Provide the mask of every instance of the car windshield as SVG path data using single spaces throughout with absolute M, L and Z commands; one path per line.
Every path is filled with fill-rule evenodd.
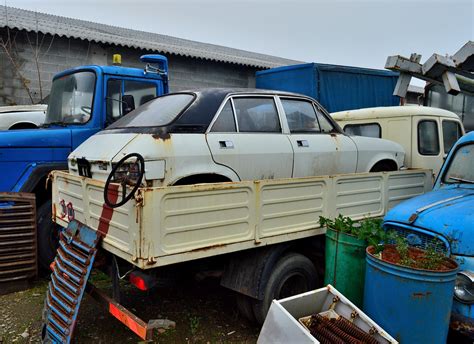
M 108 129 L 139 127 L 154 127 L 167 125 L 173 121 L 191 102 L 194 98 L 194 95 L 190 94 L 172 94 L 170 95 L 162 96 L 146 103 L 122 118 L 118 120 L 107 128 Z
M 454 155 L 446 173 L 444 179 L 444 183 L 474 183 L 474 144 L 468 144 L 462 146 L 458 148 Z

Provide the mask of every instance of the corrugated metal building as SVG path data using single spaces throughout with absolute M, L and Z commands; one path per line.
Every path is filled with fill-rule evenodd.
M 122 63 L 126 66 L 142 68 L 143 64 L 139 60 L 139 56 L 146 53 L 159 53 L 169 57 L 170 85 L 172 91 L 200 87 L 255 87 L 255 71 L 264 69 L 293 64 L 302 62 L 215 45 L 197 42 L 164 35 L 128 29 L 4 6 L 0 6 L 0 105 L 21 104 L 29 104 L 37 101 L 49 94 L 52 77 L 58 72 L 76 66 L 90 64 L 111 64 L 113 54 L 118 53 L 122 54 Z

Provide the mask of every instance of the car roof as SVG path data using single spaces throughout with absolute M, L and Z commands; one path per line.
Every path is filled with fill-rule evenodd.
M 331 115 L 336 121 L 369 119 L 380 118 L 415 116 L 425 115 L 432 116 L 436 116 L 460 120 L 459 116 L 452 112 L 443 109 L 423 106 L 394 106 L 390 107 L 377 107 L 353 110 L 343 111 L 331 113 Z
M 284 91 L 276 90 L 265 89 L 249 88 L 220 88 L 215 87 L 211 88 L 206 88 L 192 89 L 175 92 L 170 93 L 170 95 L 174 93 L 196 93 L 194 94 L 205 96 L 209 94 L 221 95 L 224 98 L 229 95 L 249 94 L 252 95 L 283 95 L 304 97 L 309 98 L 308 96 L 296 93 Z

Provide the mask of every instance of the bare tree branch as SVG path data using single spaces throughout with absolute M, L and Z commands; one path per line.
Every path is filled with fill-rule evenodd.
M 27 92 L 29 97 L 32 104 L 34 104 L 34 101 L 32 96 L 31 91 L 28 85 L 28 80 L 21 74 L 20 69 L 13 56 L 7 45 L 8 41 L 6 43 L 0 36 L 0 45 L 4 50 L 12 65 L 15 72 L 19 78 L 24 88 Z M 8 32 L 8 27 L 7 30 Z

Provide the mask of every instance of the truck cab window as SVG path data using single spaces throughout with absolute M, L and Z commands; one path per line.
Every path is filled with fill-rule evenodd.
M 228 100 L 218 116 L 213 126 L 211 131 L 214 132 L 236 132 L 236 128 L 232 106 L 230 100 Z
M 442 122 L 443 136 L 444 152 L 447 154 L 450 150 L 454 144 L 462 135 L 461 127 L 460 126 L 458 122 L 454 121 L 451 121 L 445 120 Z
M 156 86 L 154 83 L 134 81 L 130 80 L 110 79 L 107 84 L 107 95 L 106 124 L 109 125 L 121 117 L 125 115 L 127 111 L 129 112 L 133 110 L 137 107 L 156 97 Z M 124 109 L 128 109 L 125 112 Z
M 282 103 L 290 130 L 292 133 L 313 132 L 317 133 L 321 132 L 317 118 L 315 110 L 311 102 L 291 99 L 281 99 Z
M 421 155 L 438 155 L 440 152 L 438 130 L 438 126 L 435 120 L 423 120 L 418 123 L 418 150 Z
M 273 98 L 241 97 L 233 98 L 238 124 L 239 128 L 239 132 L 281 132 L 281 128 L 277 110 Z

